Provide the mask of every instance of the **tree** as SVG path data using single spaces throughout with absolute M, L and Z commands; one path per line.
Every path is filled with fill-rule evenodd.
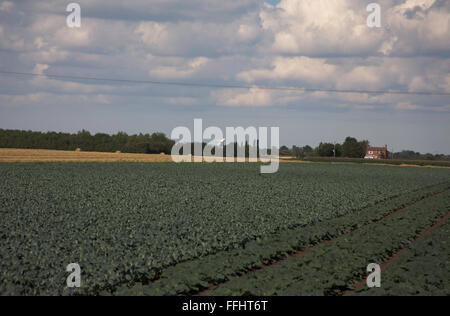
M 169 154 L 175 142 L 161 133 L 156 133 L 150 136 L 149 134 L 129 135 L 121 131 L 115 135 L 100 133 L 93 135 L 88 131 L 84 130 L 74 134 L 50 132 L 46 133 L 27 131 L 5 130 L 0 130 L 0 147 L 5 148 L 45 149 L 64 150 L 74 150 L 79 147 L 84 151 L 113 152 L 119 150 L 125 153 L 159 153 L 163 152 Z
M 279 155 L 282 156 L 291 156 L 293 154 L 289 149 L 287 146 L 281 146 L 279 150 Z
M 311 146 L 307 145 L 302 148 L 305 154 L 312 153 L 314 150 Z
M 356 138 L 351 137 L 347 137 L 343 145 L 342 146 L 342 153 L 344 157 L 351 158 L 364 158 L 368 144 L 368 141 L 366 141 L 358 142 Z
M 304 149 L 296 146 L 293 146 L 292 150 L 292 154 L 298 159 L 302 159 L 306 156 L 305 155 Z
M 335 144 L 335 157 L 341 157 L 342 155 L 342 145 L 340 144 Z
M 331 143 L 320 143 L 317 149 L 317 152 L 319 156 L 324 157 L 333 157 L 334 155 L 334 151 L 335 145 Z
M 169 139 L 162 133 L 155 133 L 153 134 L 152 134 L 149 140 L 149 153 L 161 153 L 170 154 L 172 148 L 175 143 L 174 141 Z

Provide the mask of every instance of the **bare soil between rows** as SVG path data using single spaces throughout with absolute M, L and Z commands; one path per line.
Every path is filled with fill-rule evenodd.
M 360 228 L 358 228 L 342 234 L 334 238 L 317 243 L 306 249 L 295 252 L 281 259 L 266 265 L 263 265 L 259 268 L 251 270 L 246 273 L 239 276 L 241 278 L 251 273 L 257 273 L 271 268 L 280 264 L 290 258 L 299 258 L 310 253 L 313 250 L 318 247 L 339 239 L 343 237 L 357 232 Z M 380 222 L 389 218 L 413 206 L 422 201 L 437 196 L 449 190 L 447 189 L 430 195 L 397 209 L 380 219 L 374 221 L 368 225 Z M 212 284 L 206 289 L 191 295 L 194 296 L 204 296 L 215 289 L 219 286 L 224 285 L 229 281 L 217 284 Z M 416 241 L 426 236 L 433 229 L 437 227 L 436 225 L 440 226 L 449 216 L 450 218 L 450 211 L 440 222 L 436 224 L 414 240 Z M 382 269 L 387 267 L 388 264 L 395 260 L 395 255 L 391 258 L 391 261 L 388 260 L 383 264 Z M 402 253 L 408 249 L 407 247 L 397 252 L 398 257 Z M 360 283 L 365 284 L 365 280 L 357 283 L 355 286 L 360 286 Z
M 409 250 L 410 250 L 412 244 L 413 244 L 429 235 L 433 230 L 441 226 L 444 222 L 450 218 L 450 209 L 448 213 L 432 226 L 430 227 L 424 232 L 418 236 L 416 236 L 414 240 L 410 245 L 399 250 L 393 255 L 385 260 L 380 266 L 381 271 L 385 271 L 389 265 L 396 261 L 400 258 L 402 254 Z M 350 295 L 354 293 L 358 290 L 364 287 L 366 284 L 368 274 L 364 279 L 356 283 L 350 288 L 353 288 L 342 293 L 342 296 Z

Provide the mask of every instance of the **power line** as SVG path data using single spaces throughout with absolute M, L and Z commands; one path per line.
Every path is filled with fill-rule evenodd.
M 170 82 L 146 80 L 120 79 L 110 78 L 92 77 L 65 75 L 41 74 L 35 73 L 0 71 L 0 74 L 5 75 L 18 75 L 25 76 L 42 77 L 50 79 L 84 80 L 91 81 L 126 83 L 148 84 L 157 85 L 176 86 L 189 87 L 212 88 L 245 89 L 271 90 L 278 91 L 316 92 L 321 92 L 354 94 L 380 94 L 403 95 L 430 96 L 450 96 L 450 93 L 446 92 L 434 92 L 420 91 L 416 92 L 412 91 L 390 90 L 364 90 L 342 89 L 326 89 L 314 88 L 292 87 L 280 87 L 258 86 L 253 86 L 233 84 L 218 84 L 204 83 L 182 82 Z

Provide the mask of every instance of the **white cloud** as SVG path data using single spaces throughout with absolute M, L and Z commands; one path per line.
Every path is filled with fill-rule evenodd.
M 240 41 L 245 42 L 250 42 L 256 40 L 258 36 L 260 33 L 259 27 L 257 25 L 241 24 L 237 33 L 237 35 Z
M 368 2 L 361 0 L 282 0 L 276 7 L 265 5 L 263 0 L 233 0 L 221 1 L 201 0 L 128 0 L 125 6 L 123 0 L 91 0 L 82 3 L 82 26 L 79 30 L 66 28 L 64 7 L 59 0 L 0 1 L 0 7 L 10 11 L 0 11 L 0 62 L 3 68 L 67 75 L 149 80 L 241 84 L 249 86 L 278 86 L 329 89 L 435 91 L 450 91 L 450 2 L 443 0 L 379 0 L 382 10 L 382 28 L 370 29 L 366 24 Z M 290 120 L 286 127 L 293 135 L 306 125 L 326 125 L 349 134 L 356 122 L 364 122 L 364 111 L 370 111 L 370 119 L 379 136 L 380 130 L 375 123 L 377 119 L 386 126 L 392 123 L 397 130 L 386 135 L 400 135 L 405 129 L 404 117 L 415 128 L 420 125 L 425 129 L 433 122 L 431 140 L 436 135 L 449 144 L 443 135 L 448 135 L 448 97 L 430 97 L 383 94 L 348 94 L 324 92 L 306 92 L 226 89 L 220 90 L 158 86 L 142 84 L 113 84 L 37 78 L 30 79 L 0 76 L 0 106 L 14 105 L 33 106 L 51 105 L 41 109 L 58 109 L 63 127 L 77 129 L 79 122 L 64 116 L 65 106 L 73 110 L 78 104 L 91 113 L 99 112 L 103 125 L 94 124 L 95 128 L 104 130 L 119 125 L 134 131 L 150 128 L 165 129 L 175 115 L 189 119 L 196 113 L 212 116 L 236 112 L 234 119 Z M 5 109 L 2 124 L 12 126 L 26 126 L 26 121 L 39 121 L 30 108 L 29 117 Z M 31 127 L 51 126 L 50 120 L 44 119 Z M 302 142 L 300 133 L 289 141 Z M 41 117 L 50 118 L 54 112 L 49 111 Z M 399 143 L 412 139 L 409 133 Z M 116 124 L 108 125 L 108 115 Z M 257 117 L 248 117 L 249 113 L 258 113 Z M 254 107 L 250 109 L 243 110 L 238 107 Z M 124 103 L 129 111 L 123 112 Z M 326 133 L 321 126 L 319 133 Z
M 47 70 L 49 67 L 49 65 L 45 64 L 36 64 L 33 70 L 33 73 L 39 74 L 43 74 L 45 70 Z
M 104 9 L 97 0 L 90 1 L 82 10 L 90 14 L 82 17 L 83 21 L 80 29 L 65 28 L 65 15 L 56 12 L 57 0 L 33 1 L 35 14 L 22 22 L 0 25 L 0 47 L 19 51 L 16 66 L 29 69 L 35 65 L 46 65 L 56 73 L 109 77 L 173 80 L 200 82 L 244 82 L 249 85 L 308 87 L 322 89 L 352 89 L 369 90 L 392 89 L 415 91 L 450 91 L 450 59 L 446 58 L 449 52 L 449 6 L 435 1 L 406 1 L 382 0 L 382 29 L 369 29 L 366 24 L 366 2 L 359 0 L 283 0 L 275 7 L 264 5 L 258 0 L 231 0 L 211 6 L 204 0 L 183 1 L 179 0 L 132 1 L 126 8 L 119 0 L 111 0 Z M 382 95 L 344 94 L 303 94 L 276 93 L 252 89 L 248 91 L 224 91 L 215 94 L 217 104 L 232 106 L 268 106 L 280 104 L 291 104 L 307 99 L 309 103 L 322 102 L 330 107 L 346 104 L 367 108 L 372 104 L 383 106 L 390 101 L 395 105 L 403 101 Z M 131 94 L 132 89 L 145 95 L 144 87 L 114 86 L 42 79 L 30 80 L 33 88 L 70 93 L 80 92 L 89 94 L 114 92 Z M 196 90 L 203 98 L 184 98 L 172 95 L 174 89 L 158 89 L 158 96 L 163 104 L 195 104 L 211 93 L 207 89 Z M 21 7 L 18 3 L 12 10 L 19 13 Z M 48 69 L 36 69 L 43 72 Z
M 169 37 L 167 26 L 161 23 L 151 22 L 141 22 L 134 32 L 139 35 L 144 43 L 148 46 L 151 47 L 163 48 L 167 44 Z
M 38 37 L 34 40 L 34 44 L 38 50 L 39 50 L 45 46 L 46 46 L 49 44 L 45 42 L 42 37 Z
M 437 52 L 449 52 L 450 48 L 450 38 L 448 35 L 450 31 L 450 13 L 448 4 L 444 7 L 435 6 L 436 0 L 423 1 L 425 0 L 409 0 L 388 10 L 386 16 L 386 23 L 389 27 L 389 32 L 398 37 L 398 41 L 395 46 L 393 53 L 413 55 L 434 54 Z
M 73 95 L 67 94 L 43 92 L 37 92 L 35 93 L 31 93 L 19 95 L 0 94 L 0 106 L 7 107 L 37 106 L 48 105 L 59 105 L 57 106 L 69 105 L 73 106 L 81 102 L 89 104 L 94 104 L 105 105 L 110 104 L 111 100 L 110 96 L 99 94 L 89 95 L 83 94 L 79 94 L 75 100 Z
M 436 0 L 406 0 L 405 2 L 398 5 L 393 9 L 394 12 L 398 12 L 402 13 L 402 14 L 408 10 L 414 9 L 418 7 L 422 10 L 426 10 L 433 6 L 435 4 Z
M 335 107 L 337 108 L 353 110 L 373 110 L 377 108 L 377 106 L 373 105 L 368 105 L 352 104 L 348 104 L 345 103 L 341 104 L 336 104 Z
M 290 53 L 294 54 L 296 53 L 300 53 L 300 46 L 299 42 L 296 37 L 292 34 L 287 32 L 280 32 L 275 35 L 275 41 L 274 45 L 273 45 L 276 51 L 283 53 Z
M 216 104 L 221 106 L 240 107 L 261 107 L 268 106 L 272 105 L 272 97 L 270 92 L 263 90 L 255 88 L 251 88 L 246 92 L 242 92 L 231 89 L 228 89 L 217 92 L 212 92 L 212 97 L 216 100 Z
M 199 99 L 188 97 L 173 97 L 169 98 L 164 98 L 164 101 L 169 104 L 174 105 L 192 105 L 199 101 L 197 100 Z
M 7 107 L 22 106 L 27 106 L 31 104 L 35 104 L 39 102 L 44 99 L 47 95 L 46 93 L 29 93 L 31 94 L 17 95 L 10 95 L 0 94 L 0 105 Z
M 392 36 L 392 37 L 382 42 L 381 46 L 378 51 L 384 55 L 390 55 L 394 48 L 394 46 L 398 41 L 398 37 L 396 36 Z
M 401 102 L 397 104 L 396 103 L 395 109 L 399 110 L 410 111 L 414 111 L 419 110 L 423 111 L 444 112 L 450 112 L 450 105 L 444 105 L 438 106 L 434 105 L 428 106 L 418 105 L 408 101 L 406 102 Z
M 203 68 L 208 66 L 209 59 L 204 57 L 200 57 L 192 59 L 180 61 L 180 59 L 175 59 L 178 65 L 172 66 L 167 65 L 161 66 L 157 66 L 149 71 L 150 76 L 155 76 L 159 78 L 172 79 L 182 79 L 191 77 L 197 73 Z
M 62 93 L 81 94 L 79 95 L 88 94 L 92 94 L 97 95 L 101 92 L 112 92 L 117 91 L 118 87 L 116 87 L 109 85 L 92 84 L 58 80 L 48 78 L 44 77 L 36 77 L 31 80 L 32 87 L 38 88 L 43 91 L 56 91 Z M 48 69 L 48 65 L 41 65 L 37 64 L 34 69 L 34 72 L 41 74 L 47 69 Z
M 99 94 L 95 96 L 95 99 L 96 103 L 103 104 L 111 104 L 111 101 L 109 96 L 103 94 Z
M 380 54 L 389 55 L 397 55 L 402 54 L 415 55 L 434 54 L 438 52 L 450 52 L 450 11 L 449 4 L 438 6 L 436 0 L 409 0 L 399 4 L 398 1 L 390 0 L 381 1 L 382 13 L 382 28 L 369 28 L 366 24 L 367 13 L 365 9 L 367 4 L 363 1 L 355 0 L 282 0 L 276 9 L 269 7 L 262 10 L 260 14 L 262 25 L 266 35 L 272 34 L 273 39 L 271 49 L 277 54 L 297 54 L 310 56 L 337 55 L 351 56 L 360 55 L 376 56 Z
M 408 86 L 409 87 L 409 91 L 417 92 L 418 91 L 431 91 L 435 90 L 435 86 L 434 88 L 432 84 L 426 82 L 424 78 L 421 76 L 414 76 Z
M 72 56 L 78 54 L 80 49 L 85 49 L 94 43 L 96 43 L 93 38 L 101 27 L 97 22 L 85 18 L 81 28 L 67 28 L 64 16 L 47 14 L 36 14 L 33 18 L 33 22 L 25 29 L 20 31 L 21 37 L 26 39 L 27 49 L 22 50 L 19 57 L 24 63 L 44 63 L 48 64 L 59 63 L 66 61 Z M 98 51 L 98 47 L 90 47 L 91 50 Z
M 399 102 L 395 107 L 396 109 L 401 110 L 417 110 L 421 108 L 421 107 L 416 105 L 409 102 Z
M 22 60 L 26 61 L 46 63 L 55 63 L 67 60 L 70 55 L 69 51 L 63 50 L 58 49 L 60 48 L 54 47 L 48 47 L 50 48 L 41 49 L 37 51 L 33 51 L 20 54 L 19 56 Z
M 372 90 L 377 88 L 381 88 L 384 84 L 383 79 L 383 71 L 380 71 L 380 66 L 357 66 L 349 72 L 345 74 L 340 78 L 338 79 L 337 86 L 343 88 L 367 88 L 367 90 Z
M 365 6 L 352 0 L 306 0 L 302 1 L 290 0 L 282 0 L 276 10 L 270 9 L 263 10 L 260 14 L 264 30 L 268 33 L 273 33 L 274 38 L 272 49 L 276 52 L 282 54 L 320 55 L 327 54 L 359 54 L 375 51 L 382 34 L 367 27 L 366 20 Z
M 237 75 L 237 79 L 249 82 L 254 82 L 258 80 L 276 80 L 291 79 L 317 83 L 323 82 L 336 75 L 338 67 L 327 63 L 326 59 L 312 58 L 302 56 L 300 57 L 294 57 L 290 58 L 284 57 L 278 57 L 274 59 L 270 69 L 258 69 L 242 72 Z

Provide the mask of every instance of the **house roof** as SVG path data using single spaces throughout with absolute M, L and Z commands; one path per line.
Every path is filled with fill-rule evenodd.
M 385 147 L 376 147 L 368 146 L 367 150 L 370 151 L 385 151 L 388 149 Z

